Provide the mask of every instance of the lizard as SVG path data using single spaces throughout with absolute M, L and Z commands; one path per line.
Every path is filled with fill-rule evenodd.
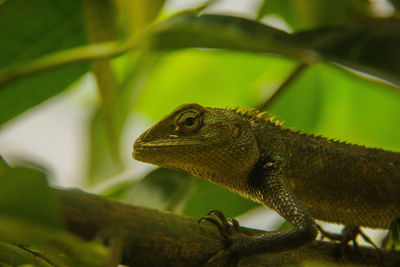
M 400 153 L 376 148 L 371 148 L 330 139 L 319 135 L 305 133 L 284 128 L 271 114 L 253 109 L 211 108 L 195 104 L 185 104 L 178 107 L 138 137 L 134 143 L 132 155 L 134 159 L 168 168 L 186 172 L 217 184 L 272 209 L 294 226 L 291 230 L 271 232 L 255 236 L 249 236 L 239 232 L 232 232 L 223 235 L 229 242 L 229 247 L 214 257 L 228 256 L 234 258 L 240 258 L 257 254 L 277 252 L 295 248 L 313 241 L 316 237 L 318 232 L 315 220 L 360 227 L 389 229 L 391 224 L 400 218 Z M 226 220 L 222 214 L 216 213 L 219 218 Z M 238 221 L 233 221 L 236 227 Z

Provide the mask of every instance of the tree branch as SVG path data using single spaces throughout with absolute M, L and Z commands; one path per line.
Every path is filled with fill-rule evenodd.
M 113 253 L 116 251 L 121 253 L 120 258 L 122 264 L 133 266 L 166 266 L 197 266 L 202 264 L 219 251 L 224 248 L 220 235 L 212 224 L 205 222 L 199 225 L 196 218 L 181 215 L 170 212 L 154 210 L 146 208 L 132 206 L 77 190 L 62 190 L 54 189 L 60 200 L 61 206 L 68 230 L 86 239 L 101 238 L 107 244 L 111 246 Z M 242 259 L 241 266 L 285 266 L 289 264 L 299 264 L 306 261 L 329 263 L 343 263 L 340 256 L 340 245 L 332 242 L 315 241 L 310 244 L 299 248 L 279 253 L 267 254 Z M 400 253 L 392 251 L 383 251 L 362 247 L 357 250 L 353 247 L 345 247 L 343 254 L 343 259 L 346 264 L 397 266 L 400 262 Z M 256 234 L 262 231 L 245 228 L 241 228 L 249 234 Z

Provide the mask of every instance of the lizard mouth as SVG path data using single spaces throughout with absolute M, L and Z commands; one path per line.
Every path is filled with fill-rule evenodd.
M 198 145 L 198 141 L 194 140 L 176 141 L 176 142 L 169 140 L 161 140 L 148 142 L 144 142 L 138 138 L 133 145 L 133 150 L 132 155 L 134 159 L 139 160 L 144 160 L 147 156 L 160 153 L 163 150 L 168 150 L 168 148 L 175 147 L 188 147 L 196 145 Z
M 200 150 L 204 150 L 211 146 L 217 145 L 217 140 L 212 140 L 215 142 L 210 142 L 210 139 L 206 140 L 192 139 L 169 139 L 165 139 L 145 141 L 139 137 L 133 144 L 133 150 L 132 155 L 134 159 L 147 162 L 147 160 L 152 160 L 160 155 L 160 153 L 168 154 L 172 152 L 180 151 L 184 150 L 185 151 L 196 149 Z

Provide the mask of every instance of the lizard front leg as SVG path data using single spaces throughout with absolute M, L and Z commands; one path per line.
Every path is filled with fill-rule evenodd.
M 222 257 L 226 259 L 228 255 L 232 259 L 239 259 L 243 257 L 259 254 L 273 252 L 278 252 L 298 247 L 314 240 L 318 232 L 315 222 L 292 193 L 281 183 L 279 176 L 270 170 L 271 164 L 266 164 L 262 163 L 256 165 L 249 177 L 249 190 L 258 195 L 254 196 L 259 199 L 267 206 L 273 209 L 292 224 L 294 228 L 290 230 L 277 232 L 267 233 L 261 235 L 249 236 L 239 231 L 230 231 L 224 235 L 229 234 L 229 242 L 230 246 L 225 250 L 220 252 L 210 259 L 208 263 L 219 262 Z M 226 226 L 219 229 L 227 229 Z
M 260 167 L 256 166 L 256 169 L 250 174 L 254 176 L 249 178 L 250 186 L 255 186 L 255 192 L 266 206 L 270 207 L 295 227 L 290 230 L 264 234 L 253 238 L 252 247 L 245 253 L 248 255 L 272 252 L 277 252 L 298 247 L 314 240 L 318 233 L 316 225 L 314 221 L 300 202 L 284 185 L 281 181 L 278 173 L 270 170 L 271 165 L 269 161 Z

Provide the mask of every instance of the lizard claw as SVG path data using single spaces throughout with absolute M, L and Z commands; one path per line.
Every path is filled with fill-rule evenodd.
M 199 219 L 198 224 L 204 221 L 208 221 L 215 225 L 223 239 L 226 249 L 219 252 L 212 257 L 207 261 L 206 266 L 221 266 L 225 261 L 225 264 L 229 262 L 229 266 L 238 266 L 240 259 L 232 249 L 233 244 L 239 240 L 243 240 L 248 238 L 248 236 L 242 232 L 240 226 L 239 222 L 235 219 L 231 218 L 226 218 L 222 212 L 217 210 L 213 210 L 208 213 L 204 218 Z
M 217 228 L 220 234 L 223 238 L 226 243 L 228 248 L 233 242 L 232 236 L 238 233 L 241 233 L 241 231 L 239 223 L 236 219 L 230 218 L 226 218 L 222 211 L 214 210 L 209 212 L 206 216 L 200 219 L 199 219 L 198 223 L 200 223 L 204 221 L 208 221 L 214 224 Z M 217 217 L 218 219 L 214 218 L 213 216 Z
M 238 221 L 236 219 L 232 218 L 228 218 L 228 221 L 231 222 L 231 223 L 234 228 L 236 232 L 241 232 L 240 225 Z

